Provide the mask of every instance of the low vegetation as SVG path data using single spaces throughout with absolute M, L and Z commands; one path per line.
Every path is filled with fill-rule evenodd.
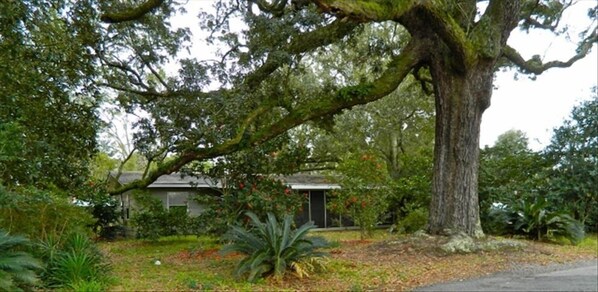
M 37 274 L 42 268 L 41 262 L 36 259 L 26 252 L 18 250 L 30 243 L 27 239 L 21 236 L 12 236 L 0 229 L 0 290 L 5 291 L 12 291 L 17 290 L 21 287 L 26 286 L 32 286 L 40 283 Z
M 512 206 L 503 206 L 494 208 L 490 214 L 492 219 L 489 225 L 492 232 L 501 234 L 522 235 L 534 240 L 558 240 L 562 238 L 569 241 L 573 244 L 578 244 L 584 239 L 584 226 L 565 211 L 550 209 L 548 200 L 541 198 L 537 198 L 533 201 L 529 200 L 521 200 Z
M 248 212 L 247 216 L 251 219 L 251 225 L 249 229 L 238 226 L 234 226 L 224 237 L 225 241 L 230 242 L 221 250 L 225 254 L 236 252 L 246 256 L 239 263 L 235 270 L 235 274 L 238 278 L 247 274 L 247 280 L 252 282 L 265 276 L 272 275 L 280 281 L 287 271 L 291 270 L 300 276 L 308 275 L 322 267 L 323 261 L 316 259 L 326 255 L 316 249 L 327 246 L 326 241 L 321 238 L 307 238 L 307 233 L 316 226 L 311 222 L 305 224 L 296 229 L 292 229 L 293 217 L 289 215 L 285 216 L 284 220 L 280 225 L 274 214 L 268 212 L 266 221 L 262 223 L 255 213 Z
M 326 272 L 312 274 L 310 278 L 300 278 L 293 273 L 286 273 L 280 282 L 271 277 L 257 280 L 253 283 L 233 277 L 236 267 L 244 257 L 236 253 L 225 255 L 218 253 L 222 246 L 217 238 L 205 236 L 166 237 L 156 241 L 129 240 L 101 243 L 101 248 L 111 261 L 115 275 L 120 275 L 110 290 L 208 290 L 212 289 L 239 290 L 321 290 L 324 286 L 328 290 L 351 290 L 386 289 L 407 290 L 415 287 L 438 282 L 480 276 L 522 265 L 533 264 L 544 265 L 596 258 L 596 251 L 598 247 L 596 234 L 589 236 L 576 246 L 556 244 L 510 237 L 506 242 L 517 242 L 516 246 L 503 245 L 498 248 L 468 253 L 447 253 L 438 248 L 443 239 L 416 240 L 409 236 L 390 234 L 385 230 L 376 230 L 371 239 L 361 240 L 359 231 L 316 232 L 310 231 L 308 235 L 324 236 L 332 244 L 324 250 L 330 254 Z M 505 242 L 503 237 L 489 237 L 486 241 Z M 155 265 L 157 259 L 161 265 Z

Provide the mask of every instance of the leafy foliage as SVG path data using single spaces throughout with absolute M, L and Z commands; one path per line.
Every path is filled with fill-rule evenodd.
M 117 231 L 121 228 L 118 223 L 121 217 L 121 212 L 118 199 L 113 196 L 108 195 L 103 184 L 90 181 L 79 189 L 84 189 L 81 196 L 77 197 L 75 204 L 81 204 L 86 210 L 96 221 L 90 226 L 94 233 L 98 235 L 100 238 L 109 239 L 114 239 L 117 235 Z
M 71 199 L 64 194 L 58 191 L 54 191 L 40 190 L 33 187 L 23 187 L 12 190 L 0 185 L 0 227 L 12 233 L 26 235 L 33 240 L 44 240 L 49 237 L 59 237 L 75 231 L 87 230 L 89 226 L 93 225 L 94 221 L 91 215 L 82 208 L 71 203 Z
M 79 233 L 73 233 L 64 237 L 61 242 L 58 238 L 50 238 L 40 242 L 37 246 L 37 251 L 46 264 L 46 268 L 42 276 L 46 285 L 53 288 L 60 287 L 68 287 L 72 288 L 77 287 L 84 282 L 96 282 L 106 285 L 108 281 L 109 266 L 95 244 L 91 241 L 87 235 Z
M 421 207 L 414 208 L 410 206 L 406 208 L 406 215 L 402 218 L 398 220 L 396 228 L 398 232 L 403 233 L 413 233 L 417 231 L 422 230 L 426 227 L 428 219 L 428 213 L 427 208 Z
M 360 228 L 362 237 L 371 237 L 373 230 L 380 222 L 388 211 L 390 193 L 393 188 L 389 188 L 390 180 L 384 168 L 384 163 L 372 155 L 366 153 L 359 156 L 350 156 L 341 163 L 336 170 L 341 174 L 338 180 L 342 188 L 332 193 L 328 205 L 329 208 L 333 213 L 348 217 L 356 223 Z
M 98 72 L 95 68 L 95 55 L 91 53 L 99 41 L 97 24 L 95 18 L 97 12 L 90 1 L 54 1 L 51 6 L 46 1 L 24 0 L 7 2 L 0 5 L 0 13 L 3 17 L 0 23 L 0 90 L 0 178 L 6 186 L 31 185 L 42 189 L 56 187 L 63 189 L 74 189 L 86 180 L 88 162 L 96 147 L 95 136 L 100 124 L 96 111 L 101 97 L 93 81 Z
M 21 236 L 12 236 L 0 229 L 0 289 L 4 291 L 18 291 L 22 288 L 35 286 L 39 284 L 39 279 L 36 272 L 42 269 L 42 264 L 28 253 L 18 250 L 29 243 L 27 239 Z
M 571 243 L 576 244 L 582 241 L 585 234 L 582 224 L 573 218 L 563 210 L 553 210 L 549 209 L 549 202 L 544 198 L 540 197 L 533 201 L 529 200 L 521 200 L 512 206 L 495 207 L 491 211 L 491 218 L 495 218 L 492 225 L 495 229 L 491 231 L 504 234 L 517 234 L 524 235 L 532 239 L 541 240 L 554 239 L 560 237 L 568 239 Z
M 301 208 L 304 198 L 294 192 L 280 180 L 280 176 L 289 175 L 298 171 L 307 155 L 306 148 L 299 142 L 293 140 L 289 135 L 284 134 L 261 145 L 248 149 L 238 151 L 216 159 L 211 163 L 196 163 L 185 167 L 184 172 L 192 175 L 199 174 L 212 178 L 214 184 L 219 184 L 221 188 L 194 198 L 200 205 L 206 207 L 195 220 L 197 229 L 207 233 L 222 235 L 234 224 L 248 224 L 242 221 L 244 212 L 250 211 L 256 214 L 261 218 L 266 218 L 266 214 L 270 212 L 276 215 L 281 220 L 285 214 L 295 214 Z
M 136 230 L 136 237 L 145 239 L 156 240 L 164 236 L 193 234 L 192 224 L 193 220 L 187 213 L 186 208 L 178 208 L 166 209 L 160 200 L 145 193 L 140 192 L 135 195 L 135 201 L 139 203 L 140 207 L 133 214 L 130 222 L 132 227 Z
M 280 280 L 288 270 L 293 269 L 298 275 L 303 276 L 307 275 L 318 266 L 319 261 L 310 258 L 325 256 L 322 252 L 315 250 L 326 245 L 325 240 L 318 238 L 307 238 L 306 236 L 309 230 L 316 227 L 311 223 L 306 223 L 295 230 L 291 228 L 293 220 L 292 215 L 287 215 L 282 222 L 278 222 L 274 214 L 268 212 L 266 222 L 261 222 L 257 215 L 251 212 L 246 213 L 250 220 L 250 228 L 246 229 L 239 226 L 233 226 L 224 238 L 231 242 L 221 249 L 222 253 L 238 252 L 247 256 L 239 262 L 235 272 L 237 276 L 247 275 L 248 281 L 254 281 L 265 276 L 271 275 Z
M 541 153 L 534 152 L 528 148 L 528 139 L 524 133 L 518 130 L 511 130 L 499 135 L 494 146 L 485 148 L 481 150 L 479 182 L 479 196 L 482 226 L 486 229 L 492 229 L 485 224 L 491 224 L 492 216 L 490 212 L 495 204 L 505 204 L 510 205 L 520 200 L 530 200 L 540 195 L 545 196 L 549 193 L 546 182 L 548 178 L 546 172 L 550 164 Z
M 553 164 L 550 174 L 550 181 L 551 191 L 555 193 L 555 203 L 567 206 L 578 220 L 585 224 L 588 228 L 594 231 L 598 228 L 598 127 L 598 97 L 595 95 L 590 99 L 581 103 L 572 110 L 570 118 L 554 131 L 551 143 L 546 150 L 546 155 Z

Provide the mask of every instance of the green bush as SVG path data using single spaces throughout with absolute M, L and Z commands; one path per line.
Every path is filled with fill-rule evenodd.
M 403 233 L 412 233 L 422 229 L 426 227 L 428 220 L 428 209 L 421 207 L 419 207 L 414 209 L 410 209 L 405 217 L 399 220 L 397 224 L 397 228 L 398 232 Z
M 27 239 L 21 236 L 12 236 L 0 229 L 0 290 L 5 291 L 15 291 L 28 286 L 33 286 L 38 284 L 39 280 L 36 274 L 36 270 L 42 270 L 42 264 L 28 253 L 18 250 L 29 243 Z
M 548 201 L 544 198 L 537 198 L 533 201 L 529 200 L 520 200 L 512 206 L 495 207 L 490 212 L 490 218 L 494 219 L 485 226 L 490 227 L 489 233 L 507 234 L 524 235 L 531 239 L 538 240 L 552 240 L 561 237 L 567 239 L 573 244 L 578 244 L 585 236 L 583 225 L 567 213 L 560 210 L 552 210 L 548 208 Z
M 102 184 L 95 184 L 94 182 L 90 182 L 86 185 L 81 187 L 79 191 L 82 195 L 77 198 L 80 202 L 86 203 L 85 210 L 92 215 L 95 220 L 95 222 L 90 226 L 96 235 L 104 239 L 113 239 L 118 236 L 118 231 L 122 229 L 118 224 L 121 217 L 121 211 L 119 208 L 120 203 L 117 198 L 108 194 Z
M 80 285 L 85 282 L 107 283 L 110 269 L 109 265 L 105 262 L 102 255 L 96 246 L 86 235 L 79 233 L 72 233 L 62 242 L 53 238 L 40 242 L 37 249 L 41 258 L 45 261 L 47 266 L 42 276 L 46 285 L 53 288 L 60 287 L 71 287 Z
M 177 208 L 169 210 L 163 207 L 162 203 L 159 199 L 145 195 L 136 195 L 135 200 L 142 206 L 133 215 L 130 222 L 133 228 L 135 228 L 137 237 L 143 239 L 156 240 L 163 236 L 184 235 L 189 235 L 193 233 L 192 225 L 195 219 L 189 217 L 186 210 Z
M 94 224 L 94 220 L 90 214 L 86 212 L 84 208 L 74 205 L 68 195 L 62 193 L 58 191 L 42 190 L 31 187 L 22 187 L 9 190 L 0 184 L 0 227 L 12 234 L 20 234 L 25 235 L 33 241 L 38 240 L 43 240 L 49 237 L 57 237 L 77 231 L 82 231 L 89 230 L 88 227 Z
M 306 236 L 309 230 L 316 227 L 313 223 L 307 223 L 294 230 L 290 229 L 294 218 L 290 215 L 286 215 L 281 225 L 272 213 L 267 214 L 268 219 L 264 222 L 260 221 L 256 214 L 247 211 L 246 215 L 250 218 L 250 230 L 236 225 L 223 237 L 231 242 L 223 247 L 222 253 L 238 252 L 247 256 L 240 261 L 235 271 L 235 276 L 240 277 L 247 274 L 247 280 L 251 281 L 271 275 L 280 280 L 288 270 L 292 270 L 299 276 L 309 275 L 309 272 L 313 271 L 322 266 L 323 262 L 311 259 L 326 256 L 316 250 L 327 245 L 326 241 L 322 238 L 307 238 Z
M 362 239 L 373 236 L 373 232 L 377 225 L 382 224 L 383 217 L 388 211 L 392 191 L 390 178 L 385 169 L 383 161 L 372 154 L 365 153 L 361 155 L 355 154 L 348 155 L 336 169 L 340 173 L 337 179 L 342 188 L 331 193 L 328 200 L 327 207 L 331 212 L 348 218 L 356 224 L 360 229 L 360 234 Z

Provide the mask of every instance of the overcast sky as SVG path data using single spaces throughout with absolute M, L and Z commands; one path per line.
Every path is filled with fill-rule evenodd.
M 519 75 L 518 80 L 514 80 L 514 71 L 497 73 L 491 106 L 483 115 L 480 145 L 494 145 L 497 136 L 511 129 L 516 129 L 524 131 L 530 140 L 530 148 L 539 150 L 548 145 L 552 134 L 552 129 L 559 126 L 569 115 L 573 106 L 578 104 L 583 100 L 591 99 L 596 93 L 591 91 L 592 87 L 597 86 L 598 74 L 598 50 L 595 44 L 593 49 L 585 59 L 579 61 L 571 67 L 566 69 L 556 68 L 547 71 L 541 75 L 534 81 L 523 75 Z M 519 51 L 526 59 L 536 54 L 542 56 L 544 61 L 559 60 L 566 60 L 575 54 L 576 41 L 578 32 L 586 28 L 589 23 L 587 15 L 587 9 L 598 2 L 594 0 L 583 0 L 570 9 L 569 13 L 564 15 L 563 22 L 571 25 L 569 33 L 572 40 L 567 41 L 566 35 L 556 36 L 549 33 L 541 33 L 527 34 L 517 30 L 512 33 L 508 43 Z

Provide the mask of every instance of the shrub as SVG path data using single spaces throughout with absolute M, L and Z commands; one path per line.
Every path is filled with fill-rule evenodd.
M 506 234 L 515 234 L 524 235 L 531 239 L 540 240 L 552 240 L 561 237 L 568 239 L 573 244 L 579 243 L 584 237 L 584 229 L 582 224 L 564 211 L 548 209 L 548 201 L 544 198 L 537 198 L 533 201 L 529 200 L 520 200 L 512 206 L 497 207 L 491 210 L 491 217 L 494 221 L 487 225 L 492 227 L 491 232 Z
M 398 232 L 403 233 L 412 233 L 425 228 L 428 221 L 428 210 L 423 207 L 419 207 L 414 209 L 409 208 L 405 217 L 400 220 L 397 224 L 397 228 Z
M 390 178 L 385 170 L 384 162 L 373 155 L 368 153 L 361 155 L 350 155 L 340 163 L 337 169 L 340 173 L 338 180 L 342 189 L 331 192 L 327 207 L 332 213 L 347 217 L 355 223 L 360 229 L 361 238 L 371 237 L 376 226 L 380 223 L 382 218 L 388 211 L 390 201 L 389 198 L 391 193 L 390 182 Z
M 192 233 L 191 225 L 194 220 L 188 216 L 186 209 L 179 209 L 177 208 L 169 210 L 164 208 L 160 200 L 150 196 L 142 195 L 138 195 L 134 198 L 142 207 L 134 213 L 131 219 L 131 225 L 135 228 L 137 237 L 144 239 L 156 240 L 163 236 L 182 235 L 188 235 Z
M 209 207 L 195 219 L 196 224 L 195 228 L 203 233 L 214 234 L 221 235 L 227 231 L 229 227 L 236 224 L 247 225 L 248 222 L 242 220 L 245 212 L 249 211 L 255 214 L 260 218 L 266 218 L 268 213 L 274 214 L 276 218 L 281 219 L 287 214 L 295 214 L 302 209 L 304 197 L 294 192 L 279 180 L 260 176 L 239 178 L 228 186 L 220 196 L 197 196 L 196 199 L 199 204 Z
M 42 276 L 45 283 L 50 287 L 75 287 L 81 285 L 86 282 L 106 283 L 110 269 L 108 264 L 104 262 L 103 257 L 95 245 L 86 235 L 79 233 L 73 233 L 67 237 L 64 243 L 52 238 L 38 244 L 38 248 L 41 258 L 48 264 Z
M 277 279 L 281 279 L 288 270 L 294 271 L 298 276 L 305 276 L 321 266 L 322 261 L 312 260 L 312 258 L 323 257 L 325 254 L 316 250 L 327 245 L 325 240 L 321 238 L 307 238 L 306 236 L 309 230 L 316 227 L 313 223 L 307 223 L 294 230 L 290 229 L 294 218 L 290 215 L 286 215 L 281 225 L 272 213 L 267 213 L 267 219 L 264 223 L 252 212 L 245 213 L 250 219 L 251 229 L 246 229 L 236 225 L 223 237 L 231 242 L 223 247 L 222 253 L 238 252 L 247 256 L 240 261 L 235 271 L 237 277 L 247 274 L 247 280 L 252 281 L 272 274 Z
M 0 229 L 0 290 L 5 291 L 15 291 L 24 286 L 32 286 L 38 284 L 39 280 L 36 274 L 36 270 L 41 270 L 42 267 L 40 262 L 28 253 L 17 250 L 30 243 L 27 239 L 21 236 L 12 236 Z
M 108 194 L 102 184 L 96 184 L 90 181 L 87 185 L 81 187 L 79 191 L 82 195 L 77 198 L 79 202 L 84 203 L 86 210 L 92 215 L 95 220 L 95 222 L 90 226 L 96 235 L 104 239 L 114 239 L 118 234 L 119 229 L 118 222 L 121 217 L 121 210 L 119 210 L 119 202 L 117 198 Z
M 57 237 L 77 231 L 83 231 L 93 224 L 94 220 L 83 208 L 72 204 L 68 196 L 58 191 L 42 190 L 31 187 L 22 187 L 9 190 L 0 185 L 0 227 L 13 234 L 20 234 L 25 235 L 33 241 L 38 240 L 43 240 L 49 237 Z

